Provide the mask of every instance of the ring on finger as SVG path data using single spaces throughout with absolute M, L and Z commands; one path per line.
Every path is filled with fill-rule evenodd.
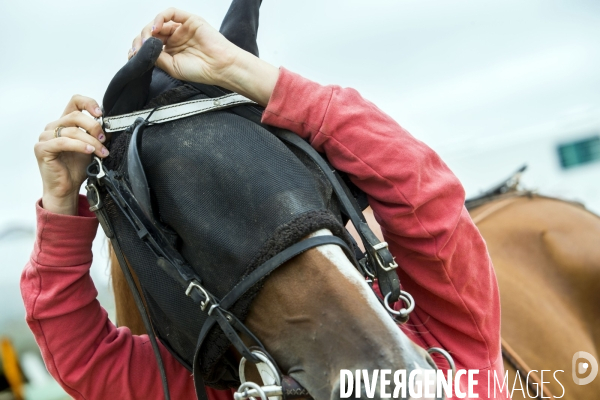
M 66 128 L 63 126 L 59 126 L 55 128 L 54 133 L 55 138 L 57 138 L 61 137 L 61 132 L 63 128 Z

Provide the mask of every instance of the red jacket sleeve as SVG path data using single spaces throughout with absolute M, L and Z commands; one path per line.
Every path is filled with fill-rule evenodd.
M 406 333 L 424 347 L 438 346 L 451 351 L 459 368 L 479 369 L 502 368 L 500 353 L 500 308 L 498 288 L 494 271 L 484 242 L 464 207 L 464 191 L 459 181 L 433 150 L 412 136 L 373 104 L 365 100 L 353 89 L 318 85 L 282 68 L 276 87 L 263 117 L 264 123 L 289 129 L 307 140 L 320 152 L 324 152 L 335 168 L 348 173 L 353 182 L 365 192 L 391 251 L 400 266 L 398 272 L 404 289 L 413 295 L 416 301 L 416 308 Z
M 21 281 L 21 290 L 26 310 L 26 320 L 35 337 L 48 370 L 69 395 L 76 399 L 162 399 L 163 390 L 157 365 L 148 337 L 132 335 L 128 328 L 116 328 L 109 320 L 106 312 L 96 300 L 97 293 L 89 273 L 92 260 L 91 246 L 97 230 L 98 222 L 94 215 L 88 211 L 86 197 L 80 197 L 79 217 L 53 214 L 37 206 L 37 237 L 32 255 L 22 274 Z M 194 399 L 195 395 L 191 374 L 171 356 L 165 348 L 159 344 L 167 373 L 170 390 L 174 398 Z M 232 399 L 231 393 L 211 390 L 209 394 L 212 400 Z

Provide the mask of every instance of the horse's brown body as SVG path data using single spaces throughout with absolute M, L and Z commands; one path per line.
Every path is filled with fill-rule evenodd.
M 600 218 L 578 205 L 542 196 L 518 196 L 509 195 L 483 205 L 471 211 L 471 215 L 486 241 L 497 275 L 501 294 L 502 314 L 502 337 L 530 368 L 537 371 L 538 377 L 544 369 L 544 381 L 554 397 L 562 397 L 564 388 L 564 399 L 591 400 L 600 398 L 600 378 L 585 386 L 576 385 L 572 378 L 572 358 L 577 351 L 586 351 L 599 360 L 600 340 Z M 509 373 L 509 389 L 521 387 L 520 382 L 515 382 L 516 369 L 505 360 L 505 366 Z M 534 391 L 524 397 L 524 391 L 514 390 L 513 399 L 532 398 Z M 564 370 L 557 373 L 555 379 L 553 372 L 559 370 Z M 525 389 L 525 377 L 521 382 Z

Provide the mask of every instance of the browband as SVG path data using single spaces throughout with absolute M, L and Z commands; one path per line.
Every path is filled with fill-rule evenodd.
M 100 121 L 106 133 L 118 132 L 124 130 L 134 124 L 137 118 L 141 118 L 149 123 L 161 123 L 211 111 L 228 108 L 242 104 L 256 104 L 255 102 L 237 93 L 232 93 L 221 97 L 193 100 L 151 109 L 143 110 L 121 115 L 106 117 Z

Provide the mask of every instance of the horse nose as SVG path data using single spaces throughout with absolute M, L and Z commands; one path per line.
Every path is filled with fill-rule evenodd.
M 416 354 L 412 357 L 414 357 L 413 362 L 414 362 L 419 365 L 420 365 L 424 362 L 428 364 L 432 369 L 437 370 L 438 368 L 435 362 L 428 351 L 425 350 L 419 346 L 415 345 Z
M 426 399 L 435 400 L 445 400 L 446 398 L 442 392 L 441 396 L 437 396 L 437 371 L 438 367 L 428 351 L 415 344 L 412 352 L 406 354 L 406 365 L 413 368 L 407 368 L 407 384 L 409 374 L 414 373 L 414 379 L 413 388 L 414 392 L 407 396 L 408 400 Z
M 349 398 L 365 400 L 369 399 L 400 398 L 406 400 L 428 399 L 433 400 L 446 400 L 443 392 L 437 397 L 437 369 L 435 363 L 425 350 L 411 352 L 404 355 L 404 366 L 395 370 L 386 365 L 384 370 L 382 365 L 378 365 L 373 369 L 356 369 L 340 371 L 340 375 L 330 394 L 330 399 L 342 399 Z

